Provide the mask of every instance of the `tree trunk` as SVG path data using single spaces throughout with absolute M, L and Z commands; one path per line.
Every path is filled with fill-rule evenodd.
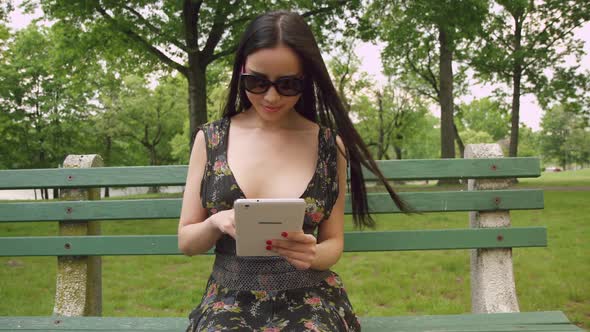
M 441 158 L 455 158 L 455 140 L 454 121 L 453 82 L 452 59 L 452 40 L 449 40 L 444 27 L 439 26 L 440 59 L 439 66 L 440 66 L 439 75 L 440 84 L 439 101 L 441 108 Z M 457 179 L 445 179 L 438 181 L 438 185 L 455 184 L 459 183 Z
M 453 123 L 453 127 L 455 136 L 455 139 L 459 148 L 461 158 L 464 158 L 465 150 L 465 146 L 459 134 L 457 127 L 455 123 Z
M 384 145 L 385 135 L 384 130 L 383 111 L 382 100 L 382 96 L 380 93 L 377 95 L 379 107 L 378 108 L 379 124 L 378 151 L 377 156 L 377 160 L 382 160 L 384 153 Z
M 394 145 L 394 150 L 396 154 L 396 159 L 398 160 L 402 160 L 403 158 L 402 154 L 402 150 L 400 146 L 396 145 Z
M 202 65 L 199 61 L 198 55 L 191 55 L 189 58 L 189 66 L 188 79 L 189 105 L 190 139 L 190 151 L 191 151 L 198 126 L 207 122 L 208 121 L 207 114 L 207 105 L 206 94 L 207 88 L 206 65 Z
M 509 157 L 517 157 L 519 129 L 519 114 L 520 104 L 521 86 L 522 70 L 523 72 L 522 63 L 522 57 L 519 53 L 521 48 L 522 30 L 522 23 L 519 16 L 515 16 L 514 19 L 515 23 L 514 38 L 513 44 L 514 48 L 513 83 L 512 107 L 511 114 L 511 128 L 509 150 Z
M 448 40 L 448 37 L 444 27 L 439 26 L 440 58 L 440 90 L 439 101 L 441 109 L 441 158 L 455 158 L 455 148 L 454 143 L 455 135 L 453 127 L 454 123 L 453 118 L 454 112 L 453 105 L 453 82 L 451 41 Z
M 111 162 L 112 142 L 112 137 L 108 134 L 105 140 L 106 141 L 105 156 L 104 161 L 106 166 L 112 166 Z M 110 194 L 109 187 L 105 187 L 104 196 L 106 198 L 110 197 Z
M 158 164 L 157 156 L 156 145 L 151 145 L 149 146 L 150 158 L 150 165 L 155 166 Z M 158 186 L 153 186 L 148 188 L 148 193 L 159 193 L 160 191 L 160 187 Z

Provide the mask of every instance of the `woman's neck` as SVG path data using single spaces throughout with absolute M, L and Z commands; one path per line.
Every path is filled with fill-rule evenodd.
M 293 130 L 301 129 L 304 124 L 302 120 L 302 116 L 298 114 L 295 110 L 292 110 L 284 116 L 274 121 L 268 121 L 259 116 L 253 108 L 249 109 L 236 115 L 241 121 L 245 127 L 261 129 L 270 131 Z

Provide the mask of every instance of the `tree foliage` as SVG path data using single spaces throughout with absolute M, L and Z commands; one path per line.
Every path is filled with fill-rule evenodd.
M 586 0 L 547 0 L 543 1 L 511 0 L 497 0 L 498 7 L 486 23 L 486 30 L 472 62 L 481 78 L 495 82 L 502 82 L 512 87 L 512 95 L 510 156 L 517 156 L 520 121 L 520 96 L 529 93 L 540 93 L 548 83 L 547 70 L 552 69 L 558 71 L 563 70 L 565 57 L 573 55 L 579 59 L 582 52 L 582 43 L 573 37 L 574 30 L 590 19 L 590 11 Z
M 194 137 L 198 125 L 207 122 L 207 70 L 209 65 L 234 53 L 237 47 L 237 42 L 245 25 L 258 15 L 268 11 L 287 8 L 302 14 L 313 28 L 320 43 L 328 41 L 324 36 L 327 31 L 334 33 L 342 29 L 338 23 L 343 18 L 348 17 L 351 11 L 358 7 L 359 1 L 330 0 L 314 1 L 301 0 L 297 1 L 277 0 L 273 1 L 213 0 L 208 1 L 198 0 L 167 1 L 153 0 L 107 1 L 31 0 L 26 0 L 26 4 L 30 9 L 40 3 L 47 16 L 68 25 L 72 31 L 96 41 L 96 48 L 113 57 L 105 59 L 117 62 L 120 57 L 131 66 L 145 65 L 157 69 L 177 72 L 184 76 L 188 82 L 190 137 Z
M 562 105 L 556 105 L 545 112 L 541 122 L 542 129 L 541 148 L 544 158 L 557 161 L 560 166 L 564 169 L 570 164 L 587 165 L 590 161 L 590 129 L 581 118 L 581 116 L 573 114 Z
M 465 130 L 473 132 L 482 132 L 487 133 L 491 141 L 497 141 L 507 137 L 509 132 L 509 117 L 507 109 L 500 102 L 487 98 L 477 99 L 466 105 L 459 105 L 460 112 L 458 116 L 459 130 Z M 473 142 L 464 138 L 466 143 L 471 143 Z
M 457 133 L 454 123 L 454 112 L 455 82 L 464 83 L 465 72 L 461 66 L 455 74 L 453 70 L 453 60 L 461 58 L 470 41 L 479 33 L 483 19 L 487 12 L 487 1 L 482 0 L 458 1 L 431 1 L 427 0 L 411 1 L 381 1 L 377 0 L 372 2 L 369 9 L 361 22 L 361 28 L 364 38 L 369 39 L 379 38 L 387 44 L 382 56 L 386 70 L 402 79 L 406 86 L 411 88 L 439 103 L 441 110 L 441 157 L 446 158 L 455 158 L 455 147 L 454 143 Z
M 74 63 L 69 63 L 59 47 L 63 39 L 58 27 L 50 29 L 31 26 L 19 31 L 8 41 L 0 63 L 0 104 L 3 121 L 0 130 L 7 143 L 6 148 L 1 157 L 3 167 L 55 167 L 62 162 L 65 155 L 83 150 L 83 140 L 90 128 L 84 123 L 93 107 L 88 102 L 93 93 L 82 78 Z M 13 147 L 18 145 L 17 151 Z

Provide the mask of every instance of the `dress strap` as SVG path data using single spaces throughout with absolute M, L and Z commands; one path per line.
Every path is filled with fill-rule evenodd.
M 204 124 L 198 127 L 204 134 L 206 148 L 207 162 L 205 168 L 205 172 L 203 180 L 201 183 L 201 193 L 202 203 L 205 208 L 206 204 L 207 194 L 210 185 L 212 190 L 215 187 L 216 177 L 214 170 L 216 165 L 221 158 L 224 161 L 227 141 L 226 137 L 227 127 L 229 124 L 229 118 L 223 117 L 222 119 Z
M 219 120 L 205 124 L 198 128 L 204 132 L 207 152 L 208 160 L 212 160 L 214 156 L 225 151 L 225 147 L 227 143 L 226 135 L 227 131 L 227 127 L 229 124 L 229 119 L 225 117 Z

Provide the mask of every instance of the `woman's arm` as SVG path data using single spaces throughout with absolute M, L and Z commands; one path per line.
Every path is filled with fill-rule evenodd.
M 346 172 L 347 163 L 346 158 L 340 151 L 346 151 L 343 143 L 339 136 L 336 136 L 336 143 L 338 144 L 337 159 L 337 169 L 339 190 L 337 199 L 333 207 L 329 218 L 321 223 L 319 227 L 315 259 L 311 262 L 311 268 L 317 270 L 326 270 L 338 262 L 342 254 L 344 247 L 344 215 L 347 173 Z
M 337 199 L 333 207 L 329 218 L 321 223 L 319 227 L 319 237 L 317 240 L 313 235 L 300 232 L 292 233 L 288 234 L 287 240 L 272 240 L 272 249 L 278 253 L 299 269 L 304 269 L 327 270 L 339 260 L 343 251 L 344 241 L 344 208 L 346 188 L 346 169 L 347 165 L 346 158 L 343 154 L 337 151 L 337 169 L 339 185 L 339 190 Z M 346 151 L 340 137 L 336 136 L 336 142 L 340 148 L 339 151 Z
M 187 255 L 191 256 L 205 252 L 212 248 L 222 234 L 218 227 L 213 223 L 212 219 L 216 214 L 207 219 L 207 210 L 201 205 L 201 180 L 204 174 L 207 159 L 205 138 L 203 131 L 199 131 L 196 136 L 190 158 L 185 189 L 183 197 L 182 206 L 178 230 L 178 246 L 180 251 Z

